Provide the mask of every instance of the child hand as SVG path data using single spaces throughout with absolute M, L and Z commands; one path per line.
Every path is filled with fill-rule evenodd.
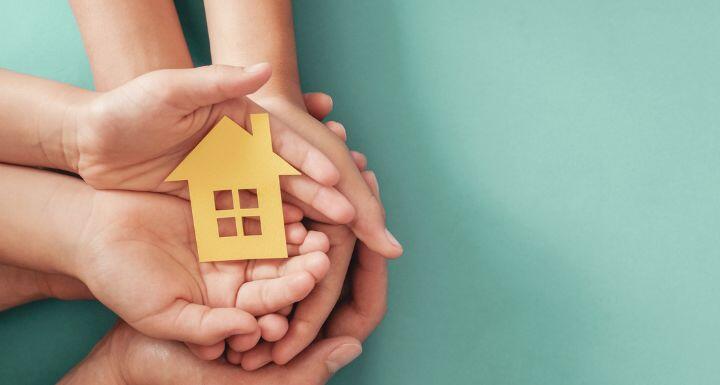
M 226 115 L 248 129 L 250 113 L 265 112 L 244 96 L 264 85 L 270 75 L 270 67 L 266 63 L 246 68 L 218 65 L 189 69 L 155 71 L 139 77 L 114 90 L 88 98 L 77 107 L 77 124 L 70 136 L 76 138 L 69 155 L 77 171 L 87 183 L 96 188 L 163 192 L 186 197 L 185 183 L 164 183 L 164 179 L 195 146 L 222 116 Z M 306 175 L 283 178 L 283 190 L 335 221 L 345 223 L 353 218 L 354 210 L 345 197 L 332 187 L 339 179 L 337 169 L 326 156 L 280 121 L 270 117 L 274 151 Z
M 327 258 L 323 252 L 310 253 L 286 260 L 245 263 L 245 276 L 238 277 L 235 270 L 230 273 L 234 280 L 230 285 L 224 284 L 211 265 L 201 268 L 195 253 L 193 229 L 189 204 L 181 199 L 150 193 L 97 191 L 93 193 L 91 213 L 87 219 L 76 251 L 83 261 L 78 276 L 87 286 L 96 298 L 141 332 L 157 338 L 178 340 L 205 346 L 212 346 L 231 336 L 256 333 L 258 323 L 252 313 L 271 312 L 288 306 L 304 297 L 324 274 L 322 265 L 327 263 Z M 307 265 L 296 261 L 314 261 Z
M 261 338 L 265 341 L 276 341 L 283 338 L 288 328 L 287 316 L 292 304 L 305 298 L 328 271 L 330 263 L 325 253 L 329 250 L 328 239 L 324 234 L 316 231 L 307 232 L 299 222 L 286 226 L 286 234 L 290 259 L 281 259 L 213 262 L 200 264 L 200 271 L 207 288 L 207 304 L 212 307 L 236 307 L 258 317 L 258 327 L 254 333 L 235 335 L 227 339 L 227 344 L 236 351 L 246 351 L 255 346 Z M 220 357 L 225 349 L 225 342 L 221 341 L 213 345 L 205 346 L 189 344 L 190 349 L 200 358 L 210 360 Z M 293 219 L 286 212 L 286 221 Z

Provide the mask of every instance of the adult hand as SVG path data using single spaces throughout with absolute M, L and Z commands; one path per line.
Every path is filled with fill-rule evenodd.
M 247 349 L 237 349 L 235 345 L 230 345 L 226 355 L 229 362 L 242 365 L 247 370 L 256 369 L 272 361 L 278 364 L 285 364 L 298 354 L 315 339 L 337 302 L 342 290 L 349 264 L 351 260 L 356 239 L 352 232 L 345 226 L 333 226 L 315 222 L 310 224 L 310 228 L 325 233 L 328 237 L 331 246 L 328 252 L 331 263 L 326 278 L 319 282 L 308 297 L 296 305 L 287 335 L 275 344 L 264 341 L 248 352 L 244 353 Z M 333 106 L 332 98 L 322 93 L 311 93 L 303 95 L 308 112 L 319 121 L 324 119 L 331 111 Z M 353 151 L 351 153 L 357 167 L 379 201 L 379 192 L 376 178 L 372 171 L 364 171 L 368 161 L 363 154 Z M 347 140 L 347 134 L 342 124 L 330 121 L 325 124 L 327 130 L 335 135 L 343 141 Z
M 247 372 L 220 361 L 203 361 L 190 354 L 181 344 L 146 337 L 121 322 L 97 345 L 86 359 L 78 365 L 59 382 L 64 385 L 106 383 L 122 385 L 162 384 L 222 384 L 233 383 L 274 385 L 297 384 L 317 385 L 324 384 L 334 373 L 357 357 L 361 352 L 360 340 L 364 340 L 382 319 L 386 304 L 387 277 L 386 262 L 384 258 L 361 245 L 358 249 L 357 264 L 353 267 L 352 282 L 349 295 L 342 301 L 324 329 L 325 338 L 315 342 L 291 362 L 283 366 L 269 365 L 257 371 Z
M 266 112 L 244 96 L 260 88 L 270 76 L 270 67 L 266 63 L 246 68 L 216 65 L 190 69 L 159 70 L 145 74 L 111 91 L 91 94 L 72 108 L 75 124 L 68 125 L 66 137 L 70 138 L 67 153 L 71 170 L 77 171 L 87 183 L 96 188 L 160 192 L 187 197 L 185 183 L 179 182 L 168 183 L 163 180 L 199 142 L 224 114 L 250 130 L 250 114 Z M 346 223 L 352 220 L 355 214 L 352 205 L 333 186 L 339 179 L 338 170 L 325 155 L 301 137 L 285 123 L 271 116 L 272 143 L 275 152 L 301 171 L 305 175 L 281 178 L 283 190 L 336 222 Z

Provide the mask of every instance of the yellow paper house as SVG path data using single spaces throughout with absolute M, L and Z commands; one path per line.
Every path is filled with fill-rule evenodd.
M 268 114 L 252 114 L 251 119 L 252 134 L 227 117 L 223 117 L 167 178 L 166 182 L 188 180 L 189 193 L 199 258 L 201 262 L 248 259 L 287 258 L 287 251 L 279 179 L 279 175 L 300 175 L 298 171 L 272 151 Z

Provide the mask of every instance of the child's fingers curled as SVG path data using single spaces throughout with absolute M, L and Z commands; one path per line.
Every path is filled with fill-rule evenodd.
M 273 342 L 279 340 L 287 333 L 288 327 L 288 321 L 285 316 L 275 313 L 264 315 L 258 318 L 258 323 L 262 338 L 264 341 Z
M 253 333 L 234 335 L 227 339 L 228 350 L 232 350 L 238 353 L 241 353 L 249 350 L 256 346 L 261 337 L 261 331 L 259 327 Z
M 209 346 L 197 345 L 199 344 L 186 343 L 189 349 L 194 355 L 202 360 L 210 361 L 219 358 L 223 353 L 225 349 L 225 344 L 224 340 Z
M 310 273 L 306 271 L 302 271 L 295 273 L 286 275 L 278 278 L 253 281 L 248 282 L 241 286 L 237 293 L 236 304 L 237 307 L 254 315 L 262 315 L 275 312 L 304 298 L 311 292 L 315 285 L 315 277 Z
M 172 304 L 159 314 L 143 318 L 137 321 L 129 322 L 134 328 L 148 335 L 156 338 L 177 340 L 207 346 L 215 344 L 232 335 L 252 333 L 258 328 L 256 319 L 249 313 L 237 308 L 213 308 L 203 305 L 189 302 L 183 299 L 176 299 Z
M 234 365 L 239 365 L 241 362 L 242 357 L 242 353 L 231 349 L 227 349 L 226 352 L 226 361 L 231 364 Z
M 244 370 L 251 371 L 256 370 L 266 365 L 272 361 L 272 356 L 271 354 L 273 346 L 271 342 L 262 341 L 252 349 L 243 354 L 241 365 Z

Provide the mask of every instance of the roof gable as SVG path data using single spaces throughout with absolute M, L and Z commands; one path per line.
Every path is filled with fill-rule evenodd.
M 190 180 L 212 184 L 229 181 L 250 182 L 273 176 L 284 175 L 300 175 L 300 172 L 272 151 L 272 147 L 269 126 L 269 118 L 267 114 L 251 114 L 252 135 L 225 115 L 207 134 L 166 179 L 166 181 Z

